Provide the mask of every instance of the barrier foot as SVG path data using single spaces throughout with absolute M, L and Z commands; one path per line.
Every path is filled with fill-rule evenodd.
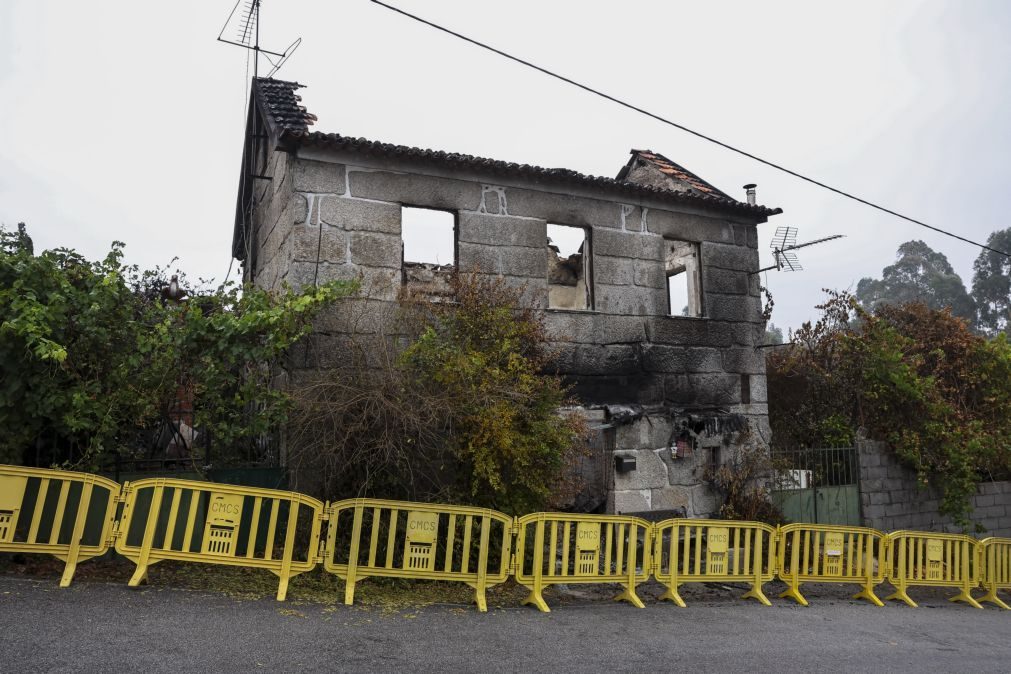
M 781 598 L 789 598 L 794 600 L 799 604 L 803 606 L 809 606 L 809 603 L 799 590 L 799 587 L 790 586 L 778 596 Z
M 771 602 L 763 592 L 761 584 L 757 583 L 754 583 L 749 591 L 742 595 L 741 599 L 755 599 L 765 606 L 771 606 Z
M 128 587 L 136 587 L 142 584 L 146 584 L 148 577 L 148 569 L 146 565 L 139 565 L 128 582 Z
M 635 592 L 634 588 L 627 588 L 622 592 L 614 597 L 614 601 L 627 601 L 638 608 L 645 608 L 644 604 Z
M 59 585 L 62 588 L 69 587 L 70 585 L 76 569 L 76 561 L 74 562 L 67 562 Z
M 914 608 L 918 608 L 918 606 L 908 595 L 904 590 L 897 590 L 897 591 L 887 597 L 886 597 L 885 601 L 894 600 L 900 600 L 904 602 L 908 605 Z
M 487 612 L 487 604 L 485 592 L 485 588 L 475 588 L 475 596 L 474 600 L 480 612 Z
M 530 593 L 522 603 L 526 605 L 530 604 L 535 606 L 542 612 L 549 613 L 550 609 L 544 600 L 539 591 L 531 591 Z
M 283 576 L 280 580 L 276 597 L 277 601 L 285 601 L 288 588 L 289 579 L 287 576 Z
M 990 590 L 987 594 L 978 600 L 980 603 L 987 602 L 993 603 L 999 607 L 1007 610 L 1011 610 L 1011 606 L 1002 601 L 994 590 Z
M 675 587 L 668 587 L 666 591 L 659 597 L 660 602 L 667 600 L 673 602 L 681 608 L 685 608 L 686 604 Z
M 864 599 L 872 603 L 877 606 L 882 607 L 885 605 L 880 598 L 878 598 L 871 587 L 865 587 L 860 591 L 851 597 L 855 600 Z
M 958 595 L 949 598 L 949 601 L 954 602 L 962 601 L 975 608 L 981 609 L 983 608 L 971 595 L 968 591 L 961 591 Z
M 344 603 L 346 605 L 353 605 L 354 600 L 355 586 L 355 582 L 350 580 L 346 582 L 346 585 Z

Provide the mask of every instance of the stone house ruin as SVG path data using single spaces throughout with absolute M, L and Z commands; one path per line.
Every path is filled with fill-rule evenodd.
M 316 118 L 299 104 L 298 83 L 258 78 L 253 84 L 234 228 L 233 255 L 243 263 L 245 281 L 267 288 L 360 277 L 373 287 L 376 301 L 393 303 L 402 287 L 417 288 L 437 298 L 450 270 L 499 275 L 525 289 L 527 300 L 544 309 L 557 356 L 557 369 L 571 384 L 597 434 L 596 461 L 587 468 L 596 486 L 578 506 L 620 513 L 656 511 L 706 517 L 718 510 L 717 498 L 702 479 L 706 468 L 742 442 L 769 443 L 763 351 L 764 325 L 758 279 L 757 226 L 781 211 L 734 199 L 681 166 L 653 151 L 634 150 L 615 179 L 309 131 Z M 306 367 L 319 367 L 329 351 L 339 350 L 339 336 L 323 325 L 313 337 L 317 355 Z

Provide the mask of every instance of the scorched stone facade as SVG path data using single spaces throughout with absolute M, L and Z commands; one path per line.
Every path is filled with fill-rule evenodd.
M 769 443 L 763 350 L 764 325 L 758 279 L 757 226 L 779 211 L 735 200 L 658 153 L 634 150 L 616 179 L 397 146 L 308 131 L 315 118 L 298 105 L 297 84 L 263 79 L 254 82 L 232 252 L 243 263 L 245 280 L 270 289 L 286 282 L 296 287 L 336 279 L 362 278 L 373 302 L 392 305 L 405 282 L 436 294 L 451 269 L 501 276 L 523 288 L 528 301 L 544 309 L 557 357 L 557 371 L 569 380 L 585 414 L 600 433 L 590 474 L 601 477 L 578 506 L 621 513 L 646 512 L 707 516 L 718 510 L 717 498 L 702 478 L 706 468 L 744 442 Z M 430 263 L 404 259 L 402 220 L 405 207 L 435 209 L 451 214 L 453 259 Z M 321 320 L 310 353 L 298 367 L 321 368 L 341 351 L 341 329 Z M 566 252 L 547 237 L 559 225 L 582 239 L 577 249 Z M 382 333 L 381 317 L 355 329 Z M 673 307 L 674 284 L 682 289 L 677 302 Z

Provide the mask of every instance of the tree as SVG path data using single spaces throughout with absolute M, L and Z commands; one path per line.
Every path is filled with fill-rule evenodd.
M 269 385 L 269 364 L 309 331 L 311 317 L 353 286 L 336 284 L 297 293 L 288 291 L 274 294 L 250 287 L 191 288 L 191 299 L 178 303 L 164 301 L 158 289 L 167 282 L 160 270 L 142 272 L 122 263 L 123 244 L 116 242 L 104 260 L 92 262 L 70 249 L 56 249 L 36 255 L 23 225 L 14 233 L 0 228 L 0 355 L 4 368 L 0 391 L 0 462 L 74 465 L 93 469 L 113 453 L 133 456 L 144 450 L 140 436 L 163 421 L 180 388 L 193 392 L 197 426 L 212 433 L 221 450 L 215 456 L 227 458 L 229 446 L 277 427 L 287 414 L 288 396 Z
M 978 312 L 977 323 L 980 330 L 987 334 L 993 335 L 1001 331 L 1007 332 L 1011 321 L 1011 258 L 989 250 L 983 250 L 974 262 L 974 273 L 972 287 L 972 294 Z M 998 250 L 1011 251 L 1011 228 L 992 233 L 988 238 L 987 245 Z
M 767 359 L 771 424 L 774 435 L 790 444 L 813 446 L 851 442 L 857 429 L 864 429 L 873 437 L 886 441 L 901 461 L 917 471 L 922 483 L 934 483 L 944 492 L 940 511 L 965 524 L 976 482 L 982 478 L 1001 479 L 1011 474 L 1011 357 L 1011 347 L 1003 334 L 992 340 L 971 332 L 965 320 L 952 316 L 950 310 L 935 310 L 922 303 L 884 304 L 869 313 L 847 293 L 831 293 L 816 324 L 806 323 L 794 334 L 794 347 L 774 350 Z
M 975 320 L 975 306 L 961 279 L 951 266 L 944 254 L 935 251 L 922 241 L 917 240 L 904 243 L 897 250 L 895 264 L 887 266 L 883 271 L 881 279 L 864 278 L 859 281 L 856 292 L 856 297 L 864 308 L 871 311 L 884 304 L 902 304 L 912 302 L 921 302 L 933 309 L 950 308 L 953 315 L 964 319 L 973 324 Z

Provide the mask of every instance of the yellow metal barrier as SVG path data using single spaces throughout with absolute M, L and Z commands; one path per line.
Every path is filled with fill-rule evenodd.
M 162 560 L 174 560 L 249 567 L 266 569 L 280 578 L 277 600 L 285 599 L 289 579 L 316 566 L 324 504 L 319 501 L 298 493 L 194 481 L 154 478 L 141 480 L 123 485 L 124 503 L 116 545 L 116 551 L 135 562 L 137 569 L 128 583 L 135 587 L 146 579 L 149 566 Z M 310 520 L 306 525 L 308 539 L 302 559 L 296 559 L 296 538 L 300 521 Z M 279 523 L 283 530 L 283 547 L 277 555 Z
M 982 602 L 989 602 L 1005 609 L 1011 609 L 997 594 L 998 589 L 1011 590 L 1011 539 L 1007 538 L 990 538 L 980 540 L 980 558 L 983 564 L 982 577 L 982 586 L 989 592 L 978 601 Z
M 346 581 L 345 604 L 352 605 L 356 583 L 370 576 L 410 578 L 463 582 L 475 589 L 475 602 L 481 611 L 487 611 L 485 588 L 504 582 L 509 577 L 513 519 L 497 511 L 472 507 L 389 501 L 371 499 L 351 499 L 329 504 L 329 521 L 323 568 Z
M 980 578 L 980 560 L 978 556 L 978 541 L 966 535 L 910 531 L 896 531 L 888 534 L 887 579 L 897 590 L 887 598 L 901 600 L 913 607 L 918 606 L 907 594 L 908 586 L 931 586 L 952 587 L 962 590 L 949 601 L 963 601 L 978 609 L 983 607 L 970 595 L 970 590 L 978 585 Z
M 801 582 L 832 583 L 853 583 L 862 585 L 862 590 L 853 596 L 854 599 L 865 599 L 878 606 L 884 605 L 874 592 L 874 586 L 884 581 L 885 564 L 885 535 L 879 531 L 867 528 L 796 523 L 781 527 L 779 533 L 778 560 L 778 577 L 788 585 L 788 589 L 779 595 L 783 598 L 792 598 L 804 607 L 809 604 L 800 591 Z
M 112 544 L 113 528 L 120 489 L 117 483 L 99 476 L 74 472 L 0 465 L 0 551 L 50 554 L 66 562 L 60 586 L 69 587 L 78 562 L 104 554 Z
M 752 582 L 752 588 L 741 598 L 753 598 L 765 605 L 771 605 L 762 590 L 762 585 L 774 578 L 776 529 L 766 524 L 750 522 L 690 519 L 670 519 L 654 525 L 653 576 L 668 588 L 660 599 L 672 601 L 683 608 L 685 604 L 678 591 L 679 586 L 688 582 Z
M 624 516 L 536 513 L 517 519 L 517 535 L 515 573 L 516 581 L 532 590 L 523 603 L 536 605 L 543 612 L 550 611 L 542 595 L 543 588 L 552 584 L 601 583 L 621 583 L 626 589 L 614 599 L 627 601 L 640 608 L 645 607 L 635 591 L 637 584 L 645 581 L 650 574 L 651 525 L 643 519 Z

